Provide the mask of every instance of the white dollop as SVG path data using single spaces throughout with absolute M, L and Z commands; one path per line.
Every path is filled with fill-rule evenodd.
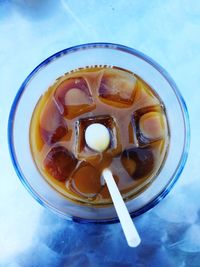
M 95 123 L 88 126 L 85 132 L 85 136 L 86 144 L 92 149 L 99 152 L 102 152 L 107 149 L 110 143 L 110 134 L 108 129 L 103 125 L 99 123 Z

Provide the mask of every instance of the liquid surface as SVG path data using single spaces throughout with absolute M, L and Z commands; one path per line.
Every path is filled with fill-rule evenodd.
M 142 191 L 153 181 L 161 168 L 165 158 L 169 141 L 169 130 L 164 106 L 159 97 L 141 78 L 128 71 L 117 68 L 101 67 L 92 67 L 71 72 L 61 77 L 45 92 L 36 105 L 32 118 L 30 128 L 30 144 L 33 158 L 39 171 L 48 182 L 58 191 L 71 200 L 93 205 L 110 204 L 111 200 L 107 187 L 104 183 L 101 174 L 104 168 L 109 167 L 124 198 L 130 198 Z M 110 142 L 107 149 L 101 153 L 92 149 L 86 144 L 85 137 L 86 128 L 93 123 L 99 123 L 105 126 L 109 130 Z

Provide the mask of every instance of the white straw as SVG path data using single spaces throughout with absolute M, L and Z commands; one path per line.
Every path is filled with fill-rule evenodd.
M 125 204 L 120 193 L 113 177 L 112 173 L 109 169 L 105 169 L 102 174 L 106 182 L 112 199 L 118 216 L 124 233 L 128 244 L 131 247 L 136 247 L 140 244 L 141 240 L 138 233 L 132 220 Z

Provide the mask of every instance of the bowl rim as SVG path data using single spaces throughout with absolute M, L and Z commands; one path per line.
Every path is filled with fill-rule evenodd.
M 135 211 L 130 213 L 132 217 L 138 216 L 146 212 L 151 209 L 161 201 L 171 190 L 177 181 L 181 174 L 187 160 L 189 150 L 190 142 L 190 129 L 189 116 L 186 104 L 177 86 L 167 71 L 156 62 L 148 56 L 137 50 L 120 44 L 104 42 L 97 42 L 93 43 L 87 43 L 74 46 L 67 48 L 55 53 L 43 61 L 36 67 L 32 71 L 26 78 L 20 87 L 16 95 L 12 104 L 8 120 L 8 125 L 7 134 L 9 151 L 13 166 L 19 178 L 22 183 L 32 196 L 36 199 L 38 203 L 64 218 L 70 220 L 77 222 L 88 223 L 110 223 L 119 222 L 118 218 L 96 220 L 92 219 L 86 219 L 72 216 L 68 214 L 64 214 L 58 210 L 49 203 L 41 199 L 37 193 L 32 188 L 27 182 L 27 180 L 18 164 L 14 146 L 13 137 L 13 127 L 15 118 L 15 114 L 18 104 L 23 93 L 26 87 L 29 82 L 38 71 L 54 60 L 64 55 L 84 49 L 104 48 L 123 51 L 130 54 L 140 58 L 148 63 L 159 72 L 170 85 L 173 90 L 178 101 L 181 109 L 184 121 L 184 127 L 185 131 L 183 151 L 178 165 L 175 170 L 173 177 L 165 188 L 156 196 L 151 201 L 141 208 Z

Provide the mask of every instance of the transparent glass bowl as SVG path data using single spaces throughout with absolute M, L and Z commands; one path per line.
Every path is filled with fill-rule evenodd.
M 150 186 L 136 197 L 126 202 L 129 211 L 133 217 L 145 212 L 154 206 L 168 194 L 179 177 L 187 159 L 190 138 L 188 112 L 185 103 L 174 82 L 167 72 L 154 61 L 147 56 L 131 48 L 116 44 L 106 43 L 90 43 L 68 48 L 57 53 L 48 58 L 35 68 L 24 81 L 19 90 L 13 103 L 10 113 L 8 125 L 8 138 L 10 153 L 14 167 L 21 181 L 33 196 L 39 203 L 66 218 L 77 221 L 92 222 L 107 222 L 117 220 L 117 215 L 113 206 L 99 207 L 81 205 L 72 202 L 53 189 L 40 174 L 35 165 L 31 154 L 29 140 L 29 128 L 32 114 L 36 104 L 41 96 L 54 81 L 65 73 L 74 69 L 87 66 L 102 65 L 117 66 L 131 71 L 137 74 L 142 78 L 158 93 L 165 105 L 169 122 L 170 132 L 170 144 L 168 154 L 165 163 L 157 177 Z

